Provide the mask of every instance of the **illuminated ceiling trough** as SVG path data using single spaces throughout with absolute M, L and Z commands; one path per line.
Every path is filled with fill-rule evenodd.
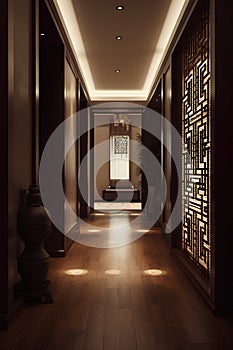
M 154 81 L 178 25 L 188 4 L 189 0 L 148 0 L 143 2 L 138 0 L 119 1 L 99 0 L 54 0 L 54 2 L 71 44 L 84 82 L 91 101 L 147 101 L 153 87 Z M 116 5 L 123 5 L 124 9 L 120 11 L 116 10 Z M 121 41 L 115 38 L 121 36 Z M 121 70 L 117 74 L 116 70 Z

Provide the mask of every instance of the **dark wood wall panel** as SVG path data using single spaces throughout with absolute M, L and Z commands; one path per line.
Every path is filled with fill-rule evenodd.
M 89 119 L 88 111 L 88 102 L 83 89 L 82 85 L 80 85 L 80 111 L 79 111 L 81 118 L 80 130 L 87 130 L 88 128 L 88 117 Z M 88 133 L 90 132 L 85 132 L 80 138 L 80 165 L 89 150 L 88 139 Z M 88 177 L 88 166 L 87 162 L 83 168 L 82 166 L 82 173 L 80 174 L 82 181 L 82 186 L 86 194 L 87 194 L 89 190 Z M 89 208 L 88 204 L 81 194 L 80 192 L 80 217 L 87 217 L 89 213 Z
M 8 312 L 8 1 L 4 0 L 0 2 L 0 60 L 0 113 L 1 117 L 0 140 L 1 167 L 0 178 L 0 216 L 1 220 L 0 239 L 0 285 L 1 283 L 0 292 L 0 328 L 4 327 L 5 316 Z
M 67 59 L 65 61 L 65 85 L 64 89 L 65 93 L 65 119 L 70 119 L 65 129 L 65 142 L 76 136 L 77 120 L 73 117 L 77 111 L 77 80 L 69 63 Z M 64 187 L 66 198 L 73 211 L 73 212 L 77 214 L 77 206 L 78 202 L 77 193 L 77 160 L 78 142 L 74 142 L 74 143 L 67 154 L 64 163 Z M 64 237 L 65 241 L 65 251 L 67 251 L 71 245 L 73 241 L 67 237 L 70 232 L 75 224 L 74 220 L 66 213 L 65 216 L 65 231 L 67 235 Z
M 231 39 L 232 27 L 232 11 L 229 11 L 232 5 L 231 0 L 216 0 L 214 5 L 210 2 L 212 8 L 215 4 L 215 11 L 216 17 L 212 19 L 211 25 L 215 28 L 214 38 L 211 44 L 214 57 L 212 64 L 215 74 L 214 78 L 215 80 L 212 90 L 212 112 L 214 116 L 213 125 L 213 136 L 214 144 L 212 165 L 213 171 L 213 180 L 212 184 L 215 215 L 212 225 L 212 230 L 214 230 L 214 239 L 215 251 L 213 271 L 215 278 L 215 290 L 212 291 L 215 297 L 217 308 L 221 309 L 221 305 L 227 305 L 233 312 L 233 281 L 232 277 L 233 263 L 233 256 L 232 252 L 233 242 L 233 225 L 232 221 L 233 203 L 233 183 L 231 178 L 232 170 L 233 141 L 232 134 L 233 127 L 232 108 L 232 103 L 233 99 L 232 92 L 232 58 L 233 43 Z
M 159 140 L 148 131 L 146 131 L 150 129 L 150 126 L 148 122 L 148 126 L 145 121 L 150 122 L 148 118 L 143 118 L 143 114 L 142 116 L 142 133 L 141 131 L 142 144 L 157 158 L 160 163 L 162 162 L 161 153 L 162 151 L 161 144 L 160 140 Z M 160 114 L 161 114 L 162 110 L 162 105 L 161 82 L 160 82 L 157 87 L 153 95 L 149 104 L 148 105 L 148 109 Z M 148 186 L 146 178 L 144 172 L 142 172 L 142 207 L 144 208 L 145 205 L 147 200 L 148 194 Z M 149 164 L 145 164 L 144 167 L 149 166 Z M 156 224 L 161 224 L 160 220 L 159 218 L 159 222 Z M 162 128 L 162 124 L 160 127 Z
M 39 82 L 40 89 L 39 110 L 39 153 L 41 158 L 46 143 L 53 132 L 60 123 L 64 121 L 64 62 L 65 57 L 64 46 L 47 7 L 43 1 L 40 1 L 40 33 L 44 34 L 42 37 L 40 34 L 40 39 Z M 45 243 L 45 247 L 49 254 L 53 256 L 61 255 L 65 255 L 65 241 L 64 234 L 59 231 L 55 226 L 52 226 L 52 231 Z M 61 143 L 60 148 L 57 152 L 64 152 L 64 143 Z M 65 204 L 61 203 L 59 204 L 62 206 Z

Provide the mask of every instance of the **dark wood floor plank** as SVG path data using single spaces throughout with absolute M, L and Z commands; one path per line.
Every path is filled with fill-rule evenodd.
M 119 350 L 119 322 L 120 324 L 119 315 L 119 301 L 118 297 L 117 290 L 116 288 L 108 288 L 107 291 L 106 295 L 105 314 L 104 335 L 104 349 L 108 349 Z
M 89 315 L 88 323 L 85 337 L 84 348 L 86 350 L 101 350 L 103 349 L 104 329 L 104 321 L 105 309 L 104 304 L 96 303 L 94 303 L 91 308 Z
M 134 322 L 133 315 L 131 310 L 123 309 L 119 311 L 119 329 L 120 327 L 119 334 L 119 348 L 122 349 L 137 350 L 138 348 L 137 344 L 135 327 Z
M 150 316 L 147 307 L 144 306 L 146 305 L 137 305 L 133 310 L 133 314 L 135 326 L 138 349 L 141 350 L 145 349 L 152 350 L 156 348 L 154 333 L 154 331 L 152 327 Z

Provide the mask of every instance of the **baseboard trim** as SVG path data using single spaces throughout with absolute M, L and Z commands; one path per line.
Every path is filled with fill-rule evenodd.
M 23 306 L 24 299 L 21 297 L 16 297 L 15 300 L 14 304 L 14 308 L 11 313 L 7 314 L 0 314 L 0 330 L 4 331 L 8 330 L 10 326 L 14 321 L 21 310 L 22 310 Z
M 211 289 L 209 283 L 203 277 L 184 253 L 179 249 L 171 249 L 171 253 L 188 278 L 195 287 L 200 293 L 210 309 L 214 316 L 218 317 L 222 317 L 233 316 L 233 304 L 229 304 L 225 303 L 226 304 L 216 302 L 215 300 L 211 300 Z
M 216 307 L 212 301 L 210 295 L 210 287 L 208 283 L 201 275 L 181 250 L 177 249 L 171 249 L 171 252 L 174 257 L 188 278 L 200 293 L 213 313 L 215 314 L 215 307 Z
M 9 322 L 8 315 L 4 314 L 0 314 L 0 330 L 7 330 L 9 327 Z

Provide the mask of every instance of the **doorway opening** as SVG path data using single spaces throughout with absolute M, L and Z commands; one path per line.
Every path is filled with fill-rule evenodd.
M 94 129 L 94 172 L 95 176 L 94 185 L 94 201 L 93 205 L 94 211 L 109 210 L 115 210 L 141 211 L 142 207 L 141 202 L 141 185 L 140 156 L 139 151 L 135 150 L 135 144 L 139 146 L 139 137 L 141 134 L 141 126 L 142 110 L 126 110 L 122 111 L 114 110 L 96 110 L 93 111 Z

